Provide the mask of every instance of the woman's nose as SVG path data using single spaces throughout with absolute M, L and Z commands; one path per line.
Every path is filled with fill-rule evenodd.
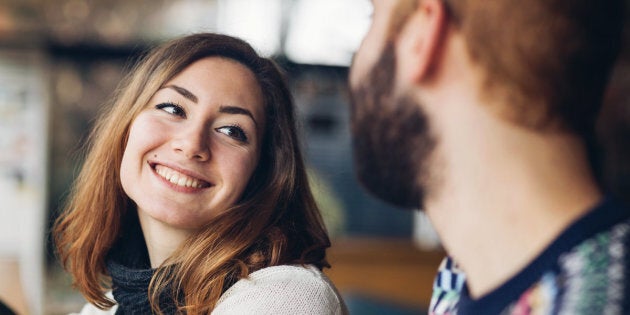
M 211 155 L 209 145 L 210 138 L 206 128 L 201 127 L 191 126 L 178 133 L 172 140 L 172 146 L 174 151 L 179 154 L 183 154 L 188 159 L 194 159 L 200 161 L 205 161 L 209 160 Z

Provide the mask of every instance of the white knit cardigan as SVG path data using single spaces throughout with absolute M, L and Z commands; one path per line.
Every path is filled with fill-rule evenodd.
M 315 267 L 310 265 L 302 266 L 283 265 L 268 267 L 251 273 L 248 278 L 239 280 L 222 295 L 212 313 L 214 315 L 230 315 L 255 314 L 292 315 L 296 314 L 313 315 L 325 314 L 336 315 L 344 315 L 348 314 L 345 304 L 334 286 L 326 276 Z M 90 304 L 86 304 L 78 315 L 114 315 L 117 305 L 106 311 L 98 309 Z

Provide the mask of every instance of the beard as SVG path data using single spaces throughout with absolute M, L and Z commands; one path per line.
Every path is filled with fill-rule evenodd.
M 351 89 L 351 126 L 353 137 L 353 147 L 355 167 L 358 178 L 365 188 L 379 198 L 393 205 L 404 208 L 422 209 L 429 185 L 427 164 L 436 142 L 430 135 L 427 117 L 417 102 L 408 95 L 395 96 L 393 92 L 396 63 L 394 48 L 392 43 L 388 43 L 376 64 L 356 87 Z

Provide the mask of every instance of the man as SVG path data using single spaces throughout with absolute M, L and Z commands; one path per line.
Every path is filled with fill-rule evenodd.
M 358 176 L 366 188 L 382 199 L 402 207 L 423 209 L 431 220 L 449 256 L 442 265 L 435 282 L 430 314 L 630 314 L 630 212 L 601 191 L 590 167 L 587 147 L 593 138 L 594 122 L 611 69 L 619 50 L 623 16 L 622 0 L 595 1 L 591 0 L 375 0 L 372 25 L 354 60 L 350 76 L 352 95 L 352 127 Z

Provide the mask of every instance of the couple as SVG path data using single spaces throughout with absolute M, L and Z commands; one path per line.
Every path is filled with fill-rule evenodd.
M 436 277 L 429 314 L 630 314 L 629 261 L 630 211 L 603 193 L 592 173 L 587 152 L 593 140 L 594 123 L 607 81 L 620 47 L 623 1 L 559 0 L 506 1 L 464 0 L 374 0 L 373 23 L 354 61 L 350 76 L 352 95 L 352 127 L 358 176 L 366 188 L 382 199 L 402 207 L 423 209 L 432 221 L 448 254 Z M 276 66 L 239 40 L 220 35 L 198 34 L 172 41 L 155 49 L 134 69 L 94 131 L 86 162 L 74 186 L 70 202 L 54 229 L 60 257 L 89 303 L 82 314 L 208 313 L 219 314 L 343 314 L 347 312 L 339 295 L 320 270 L 328 266 L 324 250 L 331 245 L 310 192 L 295 131 L 293 102 Z

